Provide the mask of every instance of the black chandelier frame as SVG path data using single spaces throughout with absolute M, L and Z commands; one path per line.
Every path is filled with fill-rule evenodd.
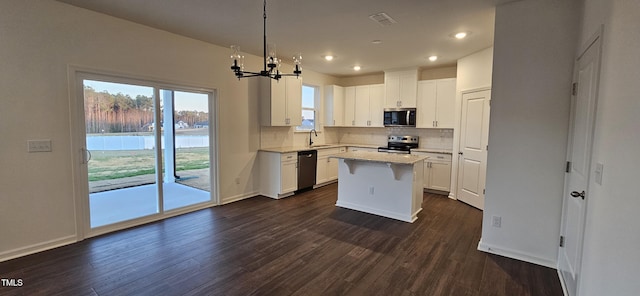
M 264 0 L 263 3 L 263 69 L 259 72 L 244 71 L 243 66 L 239 65 L 237 55 L 232 56 L 233 62 L 231 69 L 236 77 L 239 79 L 243 78 L 260 76 L 278 80 L 285 76 L 293 76 L 298 77 L 302 74 L 301 63 L 301 57 L 299 56 L 294 58 L 295 67 L 293 73 L 289 74 L 284 74 L 279 71 L 278 66 L 281 63 L 275 56 L 271 57 L 267 57 L 267 46 L 266 23 L 267 18 L 266 9 L 266 0 Z

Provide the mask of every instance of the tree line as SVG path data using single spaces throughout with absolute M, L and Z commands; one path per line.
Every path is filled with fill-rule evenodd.
M 110 133 L 133 132 L 147 132 L 153 130 L 154 114 L 154 101 L 152 97 L 141 95 L 137 95 L 134 99 L 129 95 L 121 94 L 123 93 L 112 94 L 106 91 L 96 92 L 91 86 L 84 86 L 84 95 L 85 123 L 87 133 Z M 181 121 L 192 127 L 197 123 L 208 122 L 208 113 L 199 111 L 174 111 L 174 124 Z

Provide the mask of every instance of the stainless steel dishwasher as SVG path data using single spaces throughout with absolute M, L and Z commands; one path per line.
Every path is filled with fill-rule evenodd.
M 317 150 L 309 150 L 307 151 L 302 151 L 298 152 L 298 190 L 303 190 L 311 187 L 315 185 L 316 179 L 317 155 Z

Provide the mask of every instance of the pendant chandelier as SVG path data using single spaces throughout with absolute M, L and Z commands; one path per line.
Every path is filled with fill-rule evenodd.
M 267 46 L 266 31 L 266 21 L 267 17 L 266 12 L 266 0 L 264 0 L 263 7 L 263 70 L 256 72 L 245 71 L 244 66 L 244 56 L 240 52 L 240 47 L 236 45 L 231 46 L 232 53 L 231 58 L 233 61 L 231 68 L 235 75 L 238 79 L 248 77 L 262 76 L 277 80 L 284 76 L 294 76 L 299 77 L 302 72 L 302 57 L 300 54 L 296 54 L 293 58 L 295 67 L 292 74 L 282 74 L 280 71 L 281 60 L 276 57 L 276 47 L 272 43 Z

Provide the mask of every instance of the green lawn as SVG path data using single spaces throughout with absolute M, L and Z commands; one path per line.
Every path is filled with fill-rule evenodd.
M 89 181 L 95 181 L 116 179 L 141 175 L 151 174 L 155 174 L 155 150 L 122 150 L 120 151 L 91 151 L 92 157 L 88 165 L 89 175 Z M 176 150 L 176 171 L 209 168 L 209 149 L 205 147 L 203 148 L 184 148 Z

